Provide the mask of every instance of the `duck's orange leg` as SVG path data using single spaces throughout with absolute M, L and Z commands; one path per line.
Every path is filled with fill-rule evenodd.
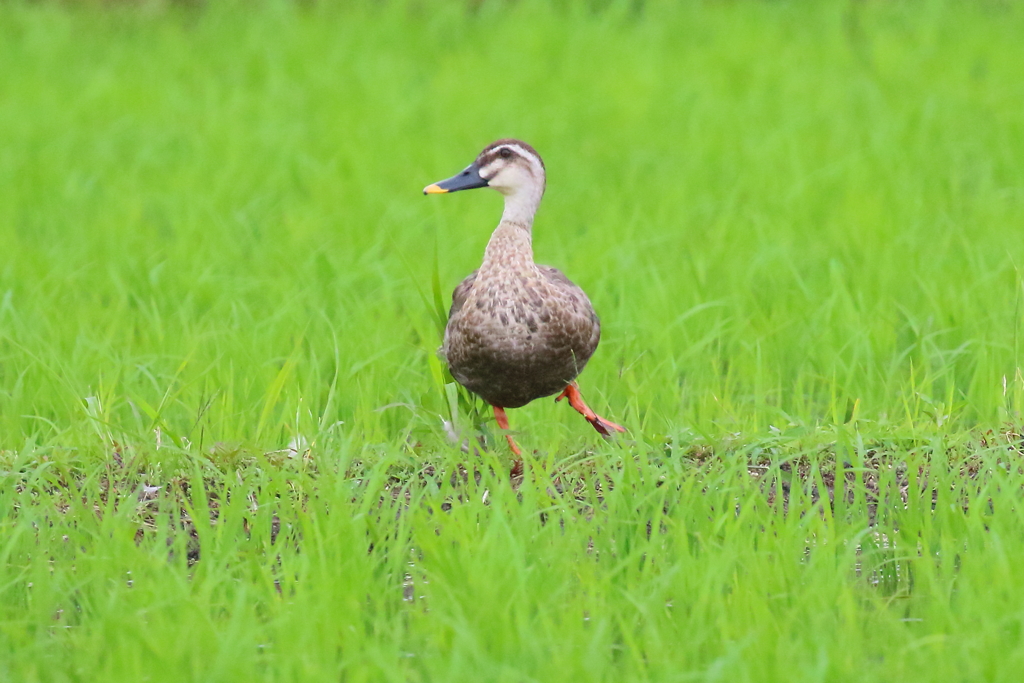
M 598 416 L 584 401 L 576 383 L 572 381 L 555 400 L 557 402 L 564 398 L 568 399 L 570 405 L 587 419 L 588 422 L 603 436 L 607 438 L 612 436 L 612 431 L 625 432 L 625 428 L 617 424 Z
M 509 433 L 510 427 L 504 408 L 499 406 L 493 406 L 494 413 L 498 426 L 506 432 L 505 437 L 515 457 L 513 461 L 511 472 L 511 477 L 521 476 L 523 472 L 522 457 L 521 451 Z

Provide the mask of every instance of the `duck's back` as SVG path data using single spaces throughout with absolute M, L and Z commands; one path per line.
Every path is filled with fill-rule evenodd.
M 559 393 L 581 372 L 597 347 L 600 336 L 600 323 L 586 294 L 556 268 L 532 264 L 519 272 L 473 273 L 455 289 L 444 341 L 444 352 L 454 379 L 493 405 L 515 409 L 537 398 Z

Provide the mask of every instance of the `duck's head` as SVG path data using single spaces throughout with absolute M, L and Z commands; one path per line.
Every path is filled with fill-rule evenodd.
M 482 187 L 492 187 L 507 197 L 523 194 L 536 196 L 537 202 L 544 191 L 545 183 L 545 167 L 539 154 L 527 143 L 514 139 L 501 139 L 487 146 L 470 165 L 458 174 L 448 179 L 430 185 L 423 189 L 424 194 L 446 193 Z

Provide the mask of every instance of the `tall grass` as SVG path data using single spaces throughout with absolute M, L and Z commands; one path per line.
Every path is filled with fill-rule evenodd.
M 1020 78 L 1024 14 L 1001 3 L 553 3 L 135 6 L 73 6 L 0 2 L 0 677 L 10 680 L 1013 680 L 1020 663 L 1019 519 L 1024 273 L 1024 82 Z M 500 446 L 466 454 L 450 442 L 444 421 L 471 422 L 439 366 L 436 288 L 447 292 L 478 264 L 501 199 L 485 191 L 425 199 L 419 189 L 464 167 L 486 142 L 510 135 L 528 140 L 546 159 L 549 189 L 533 232 L 538 260 L 560 267 L 592 296 L 605 336 L 580 382 L 592 406 L 630 428 L 630 437 L 605 445 L 571 409 L 542 400 L 511 415 L 530 470 L 518 491 L 505 482 L 506 456 Z
M 426 414 L 440 410 L 426 359 L 439 340 L 422 299 L 436 267 L 446 290 L 477 265 L 501 199 L 482 192 L 428 201 L 417 190 L 466 163 L 484 143 L 503 134 L 528 138 L 548 159 L 549 191 L 535 230 L 538 259 L 561 266 L 590 292 L 605 323 L 604 343 L 584 379 L 584 388 L 637 429 L 665 432 L 686 428 L 709 435 L 842 420 L 853 401 L 859 418 L 905 426 L 952 418 L 960 428 L 1016 420 L 1020 410 L 1021 239 L 1021 84 L 1013 64 L 1022 20 L 1014 10 L 984 5 L 650 7 L 638 17 L 617 6 L 597 15 L 527 4 L 468 13 L 457 3 L 425 11 L 399 6 L 305 10 L 270 4 L 253 15 L 214 6 L 203 12 L 90 11 L 4 6 L 1 225 L 6 251 L 3 264 L 4 445 L 12 448 L 24 433 L 46 442 L 91 422 L 82 399 L 95 395 L 104 421 L 141 439 L 156 425 L 189 441 L 243 440 L 281 448 L 291 432 L 344 421 L 353 430 L 390 439 L 413 419 L 437 430 Z M 520 411 L 515 422 L 549 439 L 556 414 L 547 405 Z

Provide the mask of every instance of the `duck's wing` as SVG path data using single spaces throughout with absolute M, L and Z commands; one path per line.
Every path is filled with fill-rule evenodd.
M 600 337 L 600 321 L 586 293 L 558 269 L 550 266 L 538 265 L 538 269 L 557 292 L 553 304 L 571 313 L 564 329 L 564 333 L 576 355 L 584 364 L 596 350 Z
M 574 283 L 562 272 L 558 269 L 554 267 L 542 265 L 538 265 L 537 267 L 547 280 L 559 287 L 569 287 L 582 293 L 582 290 Z
M 477 277 L 478 271 L 477 269 L 468 276 L 454 289 L 452 297 L 453 301 L 449 313 L 449 320 L 462 308 Z

